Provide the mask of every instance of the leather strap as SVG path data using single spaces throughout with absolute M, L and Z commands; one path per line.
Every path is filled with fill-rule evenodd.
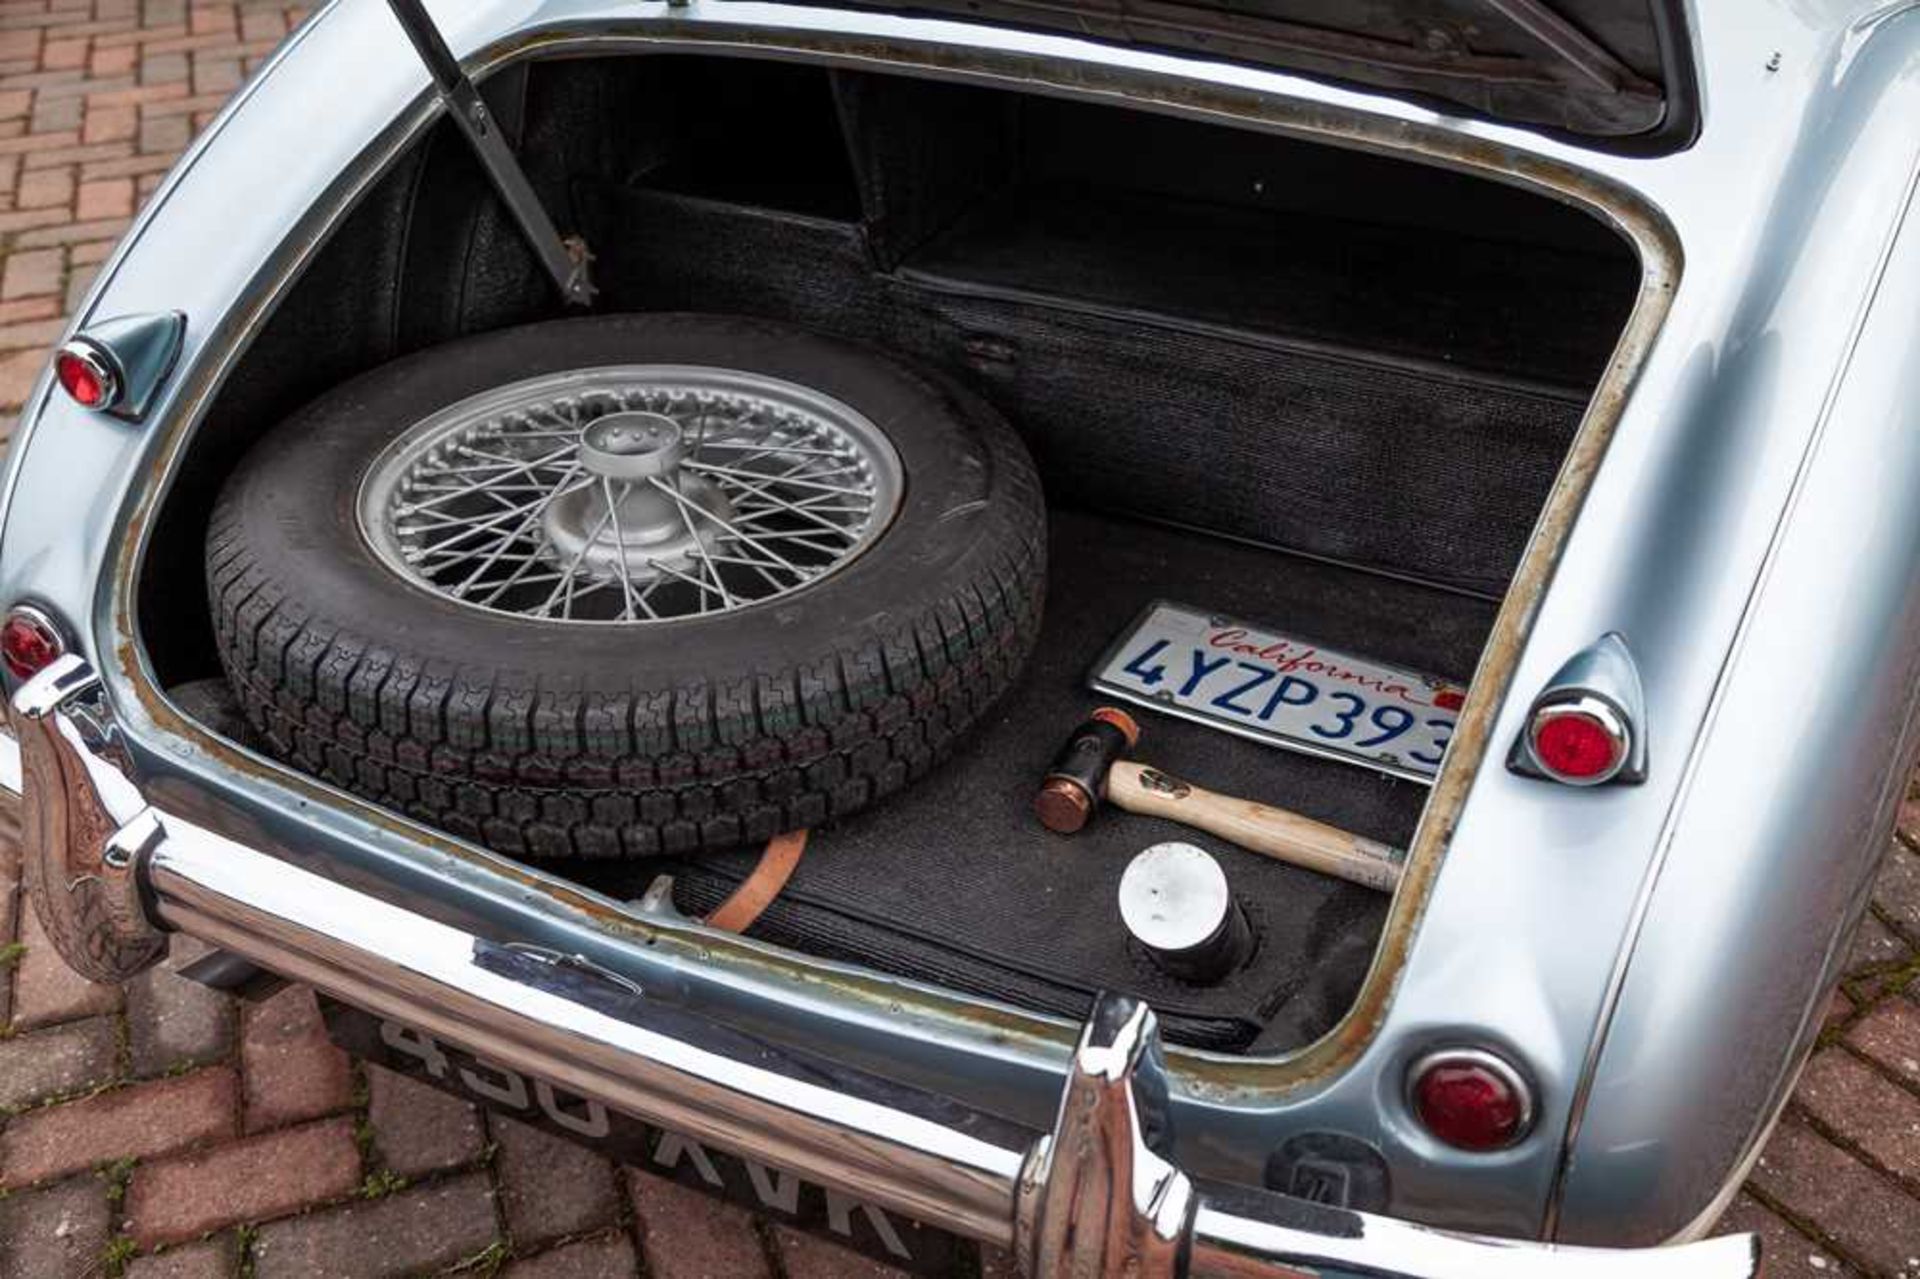
M 741 934 L 753 924 L 784 888 L 797 865 L 806 845 L 808 831 L 802 829 L 777 835 L 769 841 L 758 864 L 750 874 L 706 919 L 707 926 Z

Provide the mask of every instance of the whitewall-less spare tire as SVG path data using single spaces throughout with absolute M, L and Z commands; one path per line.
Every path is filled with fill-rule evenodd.
M 207 565 L 221 657 L 248 719 L 282 758 L 372 800 L 506 852 L 546 856 L 635 856 L 738 845 L 854 812 L 922 774 L 1013 680 L 1038 631 L 1044 575 L 1044 510 L 1031 461 L 1008 425 L 971 394 L 870 351 L 773 322 L 694 315 L 620 315 L 542 324 L 454 342 L 384 366 L 331 392 L 265 436 L 228 481 L 210 524 Z

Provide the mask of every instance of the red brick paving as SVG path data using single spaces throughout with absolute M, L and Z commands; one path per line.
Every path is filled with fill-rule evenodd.
M 116 1034 L 111 1018 L 93 1017 L 16 1035 L 0 1042 L 0 1108 L 14 1109 L 45 1100 L 77 1095 L 95 1086 L 113 1082 L 118 1077 Z
M 624 1233 L 614 1232 L 564 1245 L 527 1260 L 513 1262 L 503 1273 L 507 1279 L 598 1279 L 602 1276 L 635 1274 L 636 1268 L 635 1254 L 631 1240 Z
M 831 1242 L 781 1226 L 777 1226 L 771 1232 L 775 1251 L 786 1279 L 882 1279 L 901 1273 L 896 1269 L 848 1252 Z
M 252 1133 L 345 1110 L 351 1105 L 352 1082 L 348 1058 L 328 1040 L 312 991 L 290 987 L 264 1002 L 242 1008 L 243 1035 L 241 1053 L 244 1080 L 244 1128 Z
M 1799 1222 L 1814 1223 L 1822 1242 L 1839 1256 L 1871 1274 L 1893 1276 L 1914 1270 L 1913 1258 L 1920 1258 L 1920 1211 L 1915 1211 L 1916 1200 L 1875 1168 L 1832 1143 L 1799 1116 L 1790 1114 L 1779 1128 L 1756 1169 L 1749 1186 L 1755 1196 Z
M 1873 1066 L 1837 1047 L 1818 1052 L 1806 1070 L 1795 1097 L 1808 1120 L 1859 1151 L 1866 1159 L 1913 1187 L 1920 1187 L 1920 1098 Z
M 1720 1223 L 1725 1230 L 1753 1232 L 1761 1238 L 1765 1279 L 1812 1279 L 1816 1276 L 1831 1278 L 1857 1273 L 1824 1248 L 1808 1239 L 1749 1194 L 1742 1194 Z
M 1871 1014 L 1854 1019 L 1846 1036 L 1846 1042 L 1896 1078 L 1912 1086 L 1920 1086 L 1920 1006 L 1910 1000 L 1888 1000 L 1879 1005 Z
M 0 1111 L 11 1112 L 0 1139 L 0 1215 L 0 1276 L 124 1273 L 137 1279 L 418 1272 L 460 1264 L 525 1279 L 641 1273 L 662 1279 L 783 1274 L 787 1279 L 879 1273 L 855 1258 L 654 1178 L 633 1174 L 372 1068 L 351 1067 L 320 1040 L 308 994 L 294 990 L 249 1011 L 161 969 L 120 991 L 88 985 L 67 971 L 19 909 L 11 813 L 0 813 L 0 945 L 18 938 L 27 950 L 0 973 Z M 4 436 L 92 274 L 179 152 L 303 12 L 274 0 L 192 5 L 182 0 L 0 0 L 0 436 Z M 1920 788 L 1908 794 L 1897 839 L 1808 1075 L 1761 1164 L 1721 1226 L 1761 1233 L 1771 1276 L 1920 1275 Z
M 0 1136 L 0 1184 L 12 1189 L 89 1168 L 123 1157 L 146 1158 L 199 1145 L 234 1135 L 237 1081 L 231 1068 L 219 1066 L 176 1078 L 140 1083 L 29 1111 L 10 1120 Z
M 271 1223 L 261 1227 L 251 1249 L 258 1279 L 371 1279 L 375 1276 L 434 1273 L 480 1257 L 491 1247 L 498 1231 L 493 1188 L 486 1172 L 477 1171 L 389 1194 Z
M 516 1244 L 540 1245 L 562 1237 L 593 1232 L 614 1224 L 619 1210 L 620 1193 L 616 1176 L 608 1162 L 582 1147 L 510 1119 L 489 1119 L 489 1127 L 498 1146 L 496 1167 L 501 1176 L 504 1223 Z
M 275 1218 L 351 1194 L 361 1183 L 361 1158 L 350 1119 L 340 1118 L 253 1136 L 191 1154 L 144 1162 L 134 1169 L 125 1200 L 130 1234 L 144 1246 L 185 1241 L 231 1225 Z
M 160 965 L 141 974 L 126 986 L 127 1047 L 130 1072 L 137 1077 L 146 1077 L 225 1059 L 232 1049 L 236 1016 L 231 1001 L 201 985 L 177 975 L 178 969 L 204 953 L 206 948 L 189 937 L 175 940 L 170 956 Z
M 47 1187 L 10 1195 L 0 1202 L 0 1273 L 9 1276 L 76 1276 L 88 1274 L 101 1261 L 111 1236 L 110 1206 L 103 1182 L 90 1174 Z
M 26 947 L 16 966 L 12 1002 L 12 1026 L 21 1031 L 89 1015 L 114 1012 L 120 1006 L 122 995 L 118 989 L 90 983 L 67 967 L 58 957 L 42 933 L 37 919 L 30 910 L 21 913 L 19 941 Z
M 301 6 L 261 0 L 224 4 L 188 4 L 183 0 L 5 0 L 0 3 L 0 229 L 7 260 L 0 272 L 0 416 L 16 412 L 39 370 L 41 351 L 58 331 L 42 322 L 71 311 L 100 260 L 192 135 L 299 19 Z
M 410 1178 L 477 1162 L 487 1145 L 487 1133 L 478 1110 L 429 1086 L 383 1070 L 368 1070 L 369 1098 L 367 1111 L 371 1154 L 375 1163 L 397 1175 Z
M 233 1237 L 224 1236 L 175 1247 L 133 1258 L 126 1270 L 126 1279 L 227 1279 L 234 1274 L 237 1264 L 238 1247 Z
M 771 1265 L 749 1213 L 648 1173 L 627 1171 L 626 1180 L 635 1218 L 641 1224 L 642 1246 L 648 1273 L 656 1279 L 764 1279 L 772 1274 Z

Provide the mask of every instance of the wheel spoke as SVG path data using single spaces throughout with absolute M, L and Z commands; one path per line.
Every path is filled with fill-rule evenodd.
M 729 564 L 753 569 L 777 592 L 784 591 L 794 584 L 790 581 L 783 584 L 773 573 L 779 566 L 757 560 L 735 556 L 715 555 L 711 559 L 717 564 Z
M 750 508 L 744 511 L 736 511 L 736 522 L 744 524 L 780 516 L 803 519 L 820 530 L 851 535 L 858 531 L 859 524 L 837 522 L 823 518 L 817 511 L 784 505 Z M 865 512 L 856 509 L 848 512 L 858 514 Z
M 535 483 L 489 484 L 446 487 L 414 484 L 409 487 L 407 496 L 411 499 L 424 492 L 433 496 L 417 501 L 410 500 L 396 508 L 396 514 L 403 516 L 435 507 L 456 499 L 480 494 L 545 493 L 548 486 Z
M 664 492 L 673 500 L 690 535 L 692 548 L 706 568 L 721 599 L 723 607 L 732 607 L 734 602 L 711 559 L 694 517 L 695 512 L 725 528 L 724 523 L 711 513 L 688 501 L 671 485 L 657 477 L 651 477 L 649 483 Z
M 547 506 L 565 494 L 587 486 L 592 481 L 584 481 L 570 487 L 559 487 L 547 497 L 538 510 L 530 513 L 495 553 L 495 557 L 515 540 L 528 534 Z M 469 577 L 452 589 L 456 598 L 465 598 L 467 592 L 492 565 L 494 557 L 490 557 L 478 566 Z M 506 584 L 488 596 L 484 603 L 491 603 L 499 597 L 501 591 L 514 584 L 518 579 L 518 575 L 509 579 Z M 538 560 L 528 560 L 529 566 Z
M 672 579 L 697 588 L 697 612 L 703 616 L 707 611 L 704 601 L 707 595 L 719 593 L 714 586 L 702 577 L 690 575 L 668 563 L 657 560 L 648 560 L 648 566 L 664 575 L 665 579 Z
M 797 576 L 803 576 L 802 571 L 774 552 L 767 551 L 755 537 L 743 532 L 711 512 L 690 503 L 674 487 L 655 477 L 651 482 L 655 487 L 668 494 L 680 509 L 690 529 L 694 528 L 690 512 L 697 511 L 705 518 L 718 526 L 725 532 L 763 552 Z M 696 531 L 695 540 L 699 545 Z
M 607 503 L 616 543 L 618 569 L 623 591 L 623 618 L 631 620 L 634 606 L 634 591 L 628 566 L 627 551 L 618 512 L 618 501 L 613 492 L 611 479 L 603 477 L 601 483 L 603 494 Z M 624 498 L 632 486 L 624 485 L 620 497 Z
M 776 515 L 803 515 L 817 518 L 830 515 L 865 515 L 871 509 L 865 506 L 818 506 L 805 502 L 796 503 L 774 500 L 763 505 L 745 506 L 736 505 L 736 514 L 743 519 L 750 515 L 754 518 L 764 518 Z M 828 500 L 831 495 L 822 495 L 818 500 Z
M 612 517 L 612 509 L 610 508 L 562 570 L 562 582 L 536 610 L 536 615 L 548 616 L 552 607 L 559 599 L 564 587 L 569 594 L 581 563 L 597 538 L 605 531 Z
M 448 550 L 467 537 L 495 529 L 509 522 L 517 515 L 522 517 L 517 525 L 500 543 L 501 547 L 508 545 L 531 529 L 551 502 L 572 489 L 561 489 L 531 503 L 499 512 L 482 521 L 447 519 L 441 521 L 442 527 L 455 530 L 451 535 L 423 548 L 427 552 Z M 431 532 L 435 530 L 406 529 L 396 525 L 402 532 Z M 483 547 L 463 548 L 473 554 L 481 554 Z M 584 487 L 589 481 L 572 487 Z
M 806 501 L 820 501 L 839 500 L 845 495 L 837 493 L 818 493 L 807 499 L 796 499 L 782 496 L 776 491 L 779 485 L 799 475 L 805 466 L 799 466 L 779 475 L 766 477 L 758 484 L 749 484 L 729 475 L 717 476 L 716 480 L 729 494 L 736 506 L 749 500 L 763 499 L 777 503 L 790 504 L 797 500 Z
M 485 469 L 503 467 L 514 470 L 529 470 L 558 460 L 574 448 L 571 444 L 539 458 L 514 457 L 491 453 L 462 442 L 454 446 L 454 450 L 465 456 L 479 460 Z
M 764 478 L 750 472 L 744 472 L 711 464 L 690 461 L 684 464 L 685 469 L 699 474 L 754 480 Z M 780 477 L 783 483 L 841 494 L 865 495 L 866 489 L 855 486 L 831 485 L 801 477 Z
M 845 450 L 826 448 L 805 448 L 791 445 L 708 440 L 703 447 L 710 449 L 750 449 L 786 457 L 820 457 L 851 460 Z

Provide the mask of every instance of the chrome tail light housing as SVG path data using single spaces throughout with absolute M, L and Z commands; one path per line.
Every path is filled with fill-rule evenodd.
M 91 324 L 68 339 L 56 351 L 53 363 L 55 380 L 68 397 L 81 407 L 136 422 L 143 419 L 178 361 L 185 329 L 185 316 L 178 311 L 124 316 Z
M 1646 780 L 1648 762 L 1645 699 L 1635 661 L 1622 634 L 1609 632 L 1565 662 L 1532 702 L 1524 726 L 1509 755 L 1508 766 L 1512 772 L 1568 785 L 1588 787 L 1612 783 L 1637 784 Z

